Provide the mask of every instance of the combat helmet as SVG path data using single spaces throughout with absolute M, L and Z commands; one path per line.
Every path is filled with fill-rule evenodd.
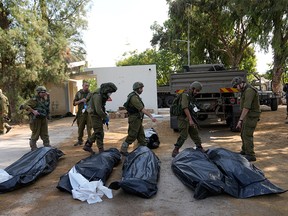
M 134 90 L 144 87 L 144 84 L 141 82 L 135 82 L 133 85 L 133 90 Z
M 105 94 L 112 93 L 116 92 L 117 90 L 117 88 L 115 84 L 111 82 L 107 82 L 109 83 L 105 83 L 101 84 L 100 88 L 100 92 Z
M 196 81 L 195 80 L 192 84 L 191 82 L 190 89 L 192 89 L 193 88 L 199 91 L 203 90 L 202 89 L 202 84 L 200 82 Z
M 234 77 L 231 82 L 232 87 L 234 88 L 238 87 L 236 86 L 238 85 L 245 82 L 243 80 L 241 77 Z
M 35 89 L 38 94 L 41 92 L 45 92 L 48 90 L 44 87 L 46 86 L 37 86 L 36 89 Z

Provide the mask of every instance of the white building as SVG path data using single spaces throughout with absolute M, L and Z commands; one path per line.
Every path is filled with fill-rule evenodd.
M 97 88 L 103 83 L 109 82 L 113 82 L 118 88 L 116 92 L 111 95 L 112 101 L 107 101 L 106 106 L 106 111 L 117 111 L 121 107 L 122 107 L 127 98 L 128 94 L 133 91 L 132 87 L 135 82 L 139 81 L 144 84 L 144 91 L 140 96 L 145 105 L 145 109 L 153 109 L 155 114 L 158 114 L 157 99 L 156 67 L 156 65 L 141 65 L 137 66 L 108 67 L 98 68 L 86 68 L 83 73 L 76 74 L 71 76 L 71 79 L 61 87 L 50 86 L 51 96 L 51 115 L 62 115 L 70 112 L 75 114 L 76 108 L 72 103 L 76 92 L 82 88 L 82 83 L 83 79 L 87 79 L 94 78 L 97 80 Z

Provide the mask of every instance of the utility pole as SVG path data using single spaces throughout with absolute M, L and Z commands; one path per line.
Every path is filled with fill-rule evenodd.
M 187 45 L 188 59 L 188 66 L 190 66 L 190 27 L 189 16 L 188 18 L 188 36 Z
M 186 42 L 187 44 L 187 55 L 188 60 L 187 62 L 189 67 L 190 65 L 190 20 L 188 15 L 188 29 L 187 40 L 181 40 L 177 39 L 173 41 L 180 42 Z M 186 4 L 189 5 L 191 8 L 191 4 Z

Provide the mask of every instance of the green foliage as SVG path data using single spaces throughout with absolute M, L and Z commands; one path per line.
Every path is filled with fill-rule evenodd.
M 286 0 L 272 1 L 274 0 L 262 0 L 260 5 L 258 1 L 249 1 L 249 10 L 246 11 L 247 15 L 250 17 L 252 22 L 258 24 L 255 28 L 258 34 L 258 39 L 257 41 L 266 51 L 271 44 L 273 52 L 272 82 L 273 86 L 273 91 L 277 93 L 281 91 L 280 86 L 283 73 L 286 71 L 288 63 L 288 9 L 288 1 Z M 246 4 L 245 0 L 240 0 L 241 4 Z
M 186 44 L 180 44 L 175 42 L 175 40 L 189 40 L 191 44 L 191 64 L 222 63 L 227 67 L 239 67 L 242 62 L 245 61 L 244 54 L 245 50 L 250 47 L 255 40 L 255 38 L 250 36 L 254 34 L 249 18 L 245 14 L 243 9 L 238 8 L 237 2 L 231 1 L 209 1 L 187 0 L 177 0 L 173 1 L 168 1 L 169 5 L 169 20 L 165 22 L 162 28 L 156 24 L 152 28 L 154 31 L 153 37 L 151 41 L 152 45 L 159 45 L 161 49 L 170 49 L 176 53 L 181 53 L 187 60 L 187 48 Z M 256 57 L 253 54 L 250 58 Z
M 90 92 L 94 92 L 97 88 L 97 80 L 93 78 L 89 79 L 86 79 L 86 80 L 89 84 L 89 88 Z
M 151 42 L 153 46 L 158 45 L 160 49 L 166 49 L 185 57 L 187 59 L 185 44 L 180 45 L 175 44 L 175 40 L 186 40 L 191 42 L 191 60 L 192 64 L 205 63 L 215 63 L 220 62 L 229 67 L 234 67 L 246 69 L 251 73 L 255 71 L 255 54 L 251 51 L 253 45 L 259 44 L 262 49 L 267 51 L 270 44 L 273 50 L 273 71 L 272 75 L 273 85 L 273 91 L 278 92 L 282 75 L 286 70 L 288 62 L 288 0 L 282 0 L 277 1 L 271 0 L 252 1 L 242 0 L 217 0 L 213 1 L 185 0 L 167 0 L 169 7 L 169 19 L 161 26 L 155 23 L 151 28 L 154 32 Z
M 81 35 L 81 31 L 86 28 L 86 24 L 85 15 L 89 5 L 90 0 L 76 0 L 72 1 L 68 0 L 48 0 L 37 0 L 33 1 L 27 0 L 3 0 L 0 3 L 0 87 L 14 97 L 10 98 L 12 109 L 16 109 L 18 97 L 26 98 L 31 95 L 36 85 L 49 83 L 60 84 L 68 78 L 69 73 L 67 69 L 67 63 L 77 60 L 83 60 L 85 57 Z
M 173 71 L 181 69 L 181 65 L 179 60 L 179 56 L 169 51 L 165 50 L 161 50 L 157 51 L 154 47 L 154 49 L 148 49 L 141 53 L 140 53 L 136 50 L 129 53 L 124 53 L 123 58 L 123 59 L 117 62 L 116 65 L 118 66 L 139 65 L 156 64 L 157 76 L 157 83 L 158 85 L 162 85 L 169 84 L 170 73 Z

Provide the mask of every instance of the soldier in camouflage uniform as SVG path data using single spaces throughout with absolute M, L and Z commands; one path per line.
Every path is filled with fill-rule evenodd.
M 3 94 L 1 88 L 0 90 L 0 135 L 3 134 L 4 134 L 4 128 L 6 128 L 6 133 L 7 133 L 13 128 L 6 122 L 9 116 L 9 101 L 7 97 Z
M 135 82 L 133 85 L 133 92 L 130 93 L 127 97 L 126 108 L 128 112 L 129 117 L 128 118 L 128 125 L 129 123 L 128 131 L 128 135 L 125 140 L 122 144 L 121 149 L 120 151 L 122 155 L 127 156 L 128 154 L 128 146 L 134 142 L 137 139 L 139 145 L 147 146 L 147 142 L 145 138 L 145 136 L 144 129 L 142 124 L 144 115 L 145 114 L 154 122 L 156 122 L 156 119 L 146 110 L 141 98 L 140 99 L 140 94 L 142 94 L 144 85 L 140 82 Z
M 104 151 L 104 142 L 103 144 L 104 137 L 104 133 L 103 124 L 107 124 L 108 125 L 109 120 L 109 116 L 107 112 L 106 111 L 105 105 L 111 94 L 117 91 L 117 88 L 114 83 L 108 82 L 110 83 L 105 83 L 101 84 L 100 88 L 96 89 L 96 91 L 92 93 L 92 95 L 88 105 L 88 112 L 91 116 L 92 124 L 93 131 L 94 131 L 90 138 L 88 138 L 83 148 L 83 150 L 87 151 L 93 154 L 94 152 L 92 148 L 93 143 L 96 141 L 97 146 L 100 153 Z
M 288 83 L 285 83 L 283 87 L 283 91 L 285 92 L 286 104 L 286 119 L 288 119 Z
M 45 147 L 50 147 L 50 144 L 48 132 L 48 121 L 50 110 L 49 105 L 50 107 L 50 98 L 49 94 L 44 86 L 39 86 L 35 89 L 37 94 L 23 105 L 23 108 L 30 113 L 29 116 L 29 121 L 30 129 L 32 133 L 30 140 L 30 147 L 32 151 L 38 148 L 36 144 L 39 137 L 41 138 Z
M 235 77 L 232 81 L 232 86 L 238 89 L 241 93 L 241 98 L 240 102 L 241 110 L 241 114 L 238 122 L 236 128 L 241 129 L 241 133 L 242 145 L 240 154 L 241 154 L 249 161 L 256 161 L 254 149 L 253 135 L 259 119 L 261 111 L 260 108 L 259 96 L 257 90 L 253 87 L 248 84 L 244 81 L 243 81 L 241 77 Z
M 73 101 L 73 105 L 76 106 L 78 106 L 77 114 L 76 114 L 78 130 L 78 141 L 73 145 L 75 146 L 82 145 L 83 143 L 83 138 L 85 126 L 87 126 L 86 127 L 88 138 L 90 138 L 92 133 L 91 119 L 90 116 L 87 111 L 87 101 L 90 99 L 91 95 L 90 91 L 89 90 L 89 83 L 85 81 L 84 81 L 82 86 L 83 88 L 77 92 Z
M 203 151 L 201 137 L 200 139 L 195 117 L 193 120 L 191 112 L 194 107 L 195 101 L 195 97 L 202 89 L 202 84 L 199 82 L 195 81 L 190 85 L 188 93 L 184 92 L 181 96 L 180 102 L 183 110 L 183 114 L 179 116 L 177 116 L 178 126 L 180 133 L 179 137 L 178 138 L 173 151 L 172 152 L 172 157 L 175 157 L 179 152 L 179 150 L 182 146 L 188 137 L 188 134 L 196 145 L 196 149 Z

